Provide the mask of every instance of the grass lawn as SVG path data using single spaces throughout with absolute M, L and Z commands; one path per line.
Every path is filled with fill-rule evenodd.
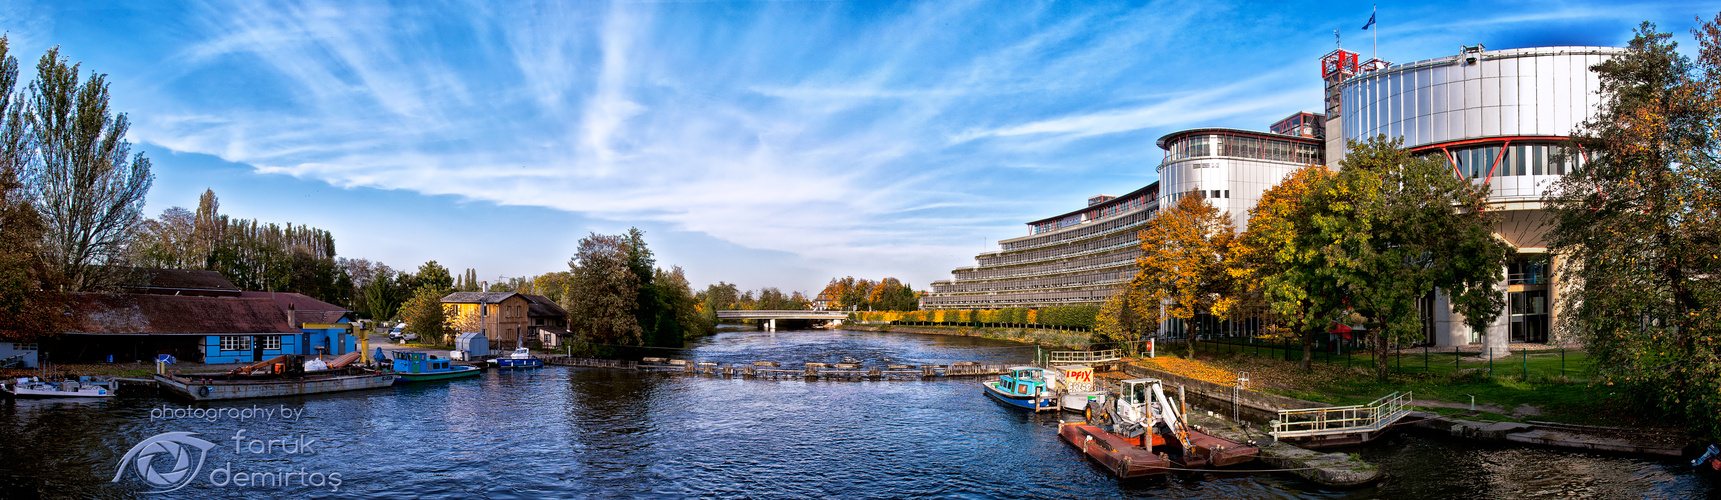
M 1591 359 L 1580 351 L 1542 351 L 1493 359 L 1491 375 L 1489 359 L 1444 352 L 1406 352 L 1388 359 L 1390 376 L 1386 383 L 1377 382 L 1373 358 L 1365 354 L 1342 356 L 1315 356 L 1310 371 L 1298 370 L 1301 350 L 1274 349 L 1266 345 L 1199 344 L 1194 363 L 1163 360 L 1141 364 L 1158 365 L 1169 371 L 1199 373 L 1195 378 L 1221 383 L 1233 383 L 1237 372 L 1248 372 L 1253 390 L 1335 405 L 1364 405 L 1396 391 L 1410 391 L 1418 402 L 1418 409 L 1443 414 L 1469 413 L 1473 395 L 1476 412 L 1464 418 L 1476 420 L 1512 421 L 1536 420 L 1591 425 L 1632 426 L 1655 425 L 1634 412 L 1627 412 L 1604 387 L 1592 387 L 1585 377 Z M 1187 357 L 1186 347 L 1178 346 L 1159 350 L 1160 356 Z

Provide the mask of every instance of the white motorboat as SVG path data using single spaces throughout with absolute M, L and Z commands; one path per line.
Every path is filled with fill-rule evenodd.
M 528 348 L 522 347 L 518 347 L 509 355 L 491 359 L 492 364 L 498 368 L 531 368 L 542 367 L 545 362 L 533 356 Z
M 69 380 L 57 383 L 51 382 L 44 382 L 35 377 L 24 377 L 16 379 L 0 388 L 8 397 L 21 398 L 110 398 L 115 396 L 115 392 L 109 387 L 109 383 L 92 383 L 87 380 L 79 381 Z

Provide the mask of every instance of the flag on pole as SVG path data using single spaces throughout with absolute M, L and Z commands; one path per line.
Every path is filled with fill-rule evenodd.
M 1367 22 L 1361 29 L 1363 30 L 1367 30 L 1375 24 L 1376 18 L 1375 14 L 1371 13 L 1371 17 Z

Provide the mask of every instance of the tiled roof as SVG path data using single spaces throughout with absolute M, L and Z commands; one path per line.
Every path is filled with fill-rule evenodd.
M 519 294 L 530 302 L 528 313 L 528 317 L 565 317 L 569 314 L 566 310 L 554 302 L 543 296 L 530 294 Z
M 517 294 L 514 292 L 454 292 L 442 298 L 440 302 L 447 303 L 497 303 L 513 295 Z
M 262 298 L 187 296 L 147 294 L 77 294 L 73 296 L 73 305 L 78 311 L 79 321 L 69 333 L 94 334 L 207 334 L 230 333 L 300 333 L 296 326 L 288 324 L 285 314 L 270 299 Z
M 211 295 L 239 295 L 240 289 L 219 272 L 207 270 L 194 270 L 147 268 L 137 268 L 136 285 L 126 287 L 140 292 L 173 295 L 196 294 Z
M 315 299 L 298 293 L 245 291 L 241 293 L 241 297 L 270 299 L 284 316 L 290 305 L 293 309 L 295 321 L 301 324 L 305 323 L 340 323 L 344 319 L 349 319 L 350 311 L 342 307 Z

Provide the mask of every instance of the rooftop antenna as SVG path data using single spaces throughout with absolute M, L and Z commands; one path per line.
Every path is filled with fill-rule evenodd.
M 1340 36 L 1340 29 L 1335 29 L 1333 33 L 1335 37 L 1335 48 L 1342 48 L 1342 40 Z

